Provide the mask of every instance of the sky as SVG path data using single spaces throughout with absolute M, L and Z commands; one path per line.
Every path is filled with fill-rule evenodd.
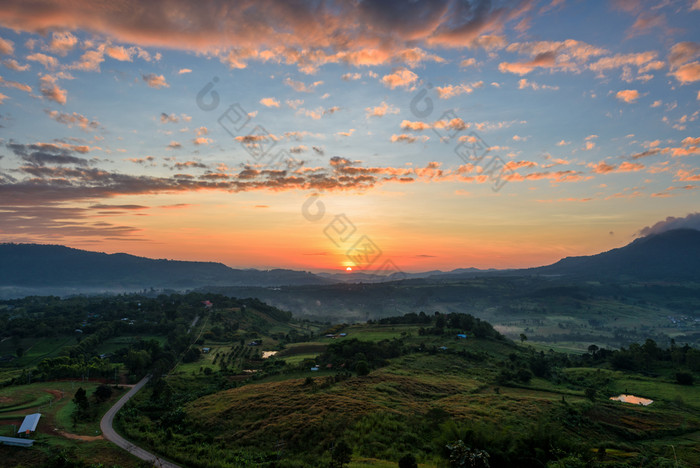
M 608 1 L 547 0 L 543 1 L 390 0 L 354 1 L 112 1 L 4 0 L 0 5 L 0 242 L 57 244 L 104 252 L 124 252 L 155 258 L 216 261 L 238 268 L 289 268 L 312 271 L 360 270 L 384 273 L 463 268 L 516 268 L 550 264 L 566 256 L 589 255 L 625 245 L 639 236 L 697 220 L 700 189 L 700 0 Z

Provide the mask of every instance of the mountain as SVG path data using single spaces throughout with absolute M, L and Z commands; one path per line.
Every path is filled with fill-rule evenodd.
M 595 255 L 565 258 L 551 265 L 518 271 L 526 274 L 553 275 L 593 279 L 679 280 L 693 280 L 700 281 L 700 231 L 692 229 L 678 229 L 640 238 L 625 246 Z
M 319 285 L 331 282 L 308 272 L 279 269 L 262 271 L 253 269 L 232 269 L 220 263 L 165 260 L 156 260 L 122 253 L 108 254 L 87 251 L 56 245 L 20 244 L 0 244 L 0 286 L 6 291 L 13 288 L 24 290 L 36 288 L 48 289 L 63 288 L 73 289 L 80 292 L 100 290 L 109 291 L 126 291 L 156 288 L 186 289 L 211 285 L 246 286 Z

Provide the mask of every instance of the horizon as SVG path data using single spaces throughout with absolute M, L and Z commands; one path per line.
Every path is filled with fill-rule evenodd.
M 153 260 L 182 261 L 220 263 L 230 268 L 240 270 L 248 270 L 269 271 L 278 269 L 299 271 L 318 275 L 323 273 L 328 274 L 379 274 L 383 275 L 392 273 L 380 272 L 372 270 L 355 270 L 350 267 L 335 269 L 288 269 L 273 265 L 260 267 L 233 265 L 215 260 L 190 260 L 178 258 L 158 258 L 137 256 Z M 700 212 L 685 218 L 668 220 L 657 224 L 652 228 L 630 241 L 626 246 L 637 240 L 675 230 L 689 230 L 700 231 Z M 81 249 L 60 244 L 14 243 L 2 242 L 0 245 L 38 245 L 71 248 L 96 253 L 101 253 L 110 255 L 118 254 L 135 255 L 129 252 L 121 251 L 111 252 Z M 419 270 L 411 271 L 401 270 L 395 273 L 421 274 L 433 271 L 447 273 L 462 269 L 468 270 L 476 267 L 464 266 L 449 270 Z M 478 268 L 477 270 L 485 272 L 492 271 L 501 271 L 516 270 L 520 268 Z M 521 267 L 524 269 L 541 267 L 551 265 L 549 264 Z M 554 263 L 569 257 L 563 257 Z M 681 227 L 675 227 L 676 222 Z M 689 223 L 688 219 L 695 221 Z M 597 252 L 593 255 L 605 252 Z
M 64 245 L 83 250 L 192 261 L 217 261 L 233 268 L 279 268 L 317 272 L 420 272 L 463 268 L 512 269 L 549 265 L 565 257 L 590 255 L 621 247 L 642 236 L 676 227 L 700 228 L 698 208 L 700 181 L 700 4 L 697 0 L 672 3 L 525 1 L 472 9 L 457 1 L 389 3 L 299 3 L 293 10 L 284 2 L 266 0 L 244 9 L 214 0 L 197 4 L 176 0 L 162 7 L 125 1 L 119 11 L 80 2 L 69 4 L 48 0 L 34 6 L 13 0 L 0 4 L 0 234 L 4 242 Z

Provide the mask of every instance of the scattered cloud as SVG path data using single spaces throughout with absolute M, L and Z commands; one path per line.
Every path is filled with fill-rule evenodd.
M 267 98 L 263 98 L 258 102 L 263 105 L 267 107 L 272 107 L 279 108 L 280 106 L 280 102 L 274 98 L 270 97 L 265 97 Z
M 630 89 L 626 89 L 617 92 L 616 97 L 617 99 L 626 103 L 634 103 L 638 99 L 640 95 L 638 91 Z
M 542 85 L 534 82 L 531 82 L 524 78 L 521 78 L 518 83 L 518 89 L 530 88 L 533 90 L 558 90 L 559 86 L 546 85 Z
M 192 72 L 192 70 L 188 68 L 183 68 L 178 71 L 178 74 L 182 75 L 183 74 L 187 74 Z
M 68 126 L 69 127 L 76 125 L 85 131 L 90 131 L 98 129 L 100 125 L 96 120 L 91 120 L 84 116 L 76 112 L 70 113 L 65 113 L 54 110 L 52 111 L 47 111 L 48 116 L 57 122 Z
M 152 73 L 148 74 L 142 74 L 142 78 L 150 87 L 158 89 L 165 87 L 169 87 L 169 85 L 166 81 L 165 77 L 162 75 L 158 75 Z
M 368 107 L 365 109 L 367 118 L 372 117 L 382 117 L 388 114 L 398 114 L 399 110 L 397 107 L 390 105 L 383 101 L 379 106 L 372 107 Z
M 316 81 L 310 84 L 305 83 L 300 81 L 296 81 L 289 78 L 284 79 L 284 84 L 291 87 L 293 89 L 298 92 L 302 92 L 309 93 L 313 92 L 316 88 L 324 83 L 323 81 Z
M 470 84 L 449 85 L 442 87 L 436 87 L 438 94 L 439 98 L 443 99 L 447 99 L 463 94 L 471 94 L 474 90 L 483 86 L 484 82 L 482 81 L 478 81 Z
M 383 76 L 381 80 L 384 85 L 392 89 L 400 87 L 410 90 L 414 88 L 414 84 L 418 79 L 418 75 L 411 71 L 405 68 L 397 68 L 390 74 Z
M 63 105 L 67 102 L 67 91 L 61 88 L 57 84 L 57 79 L 50 75 L 42 75 L 39 80 L 40 84 L 40 92 L 45 98 L 53 101 Z

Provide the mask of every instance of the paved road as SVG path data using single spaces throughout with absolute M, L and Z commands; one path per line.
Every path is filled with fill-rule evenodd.
M 162 459 L 151 453 L 137 446 L 125 439 L 114 431 L 112 424 L 115 415 L 133 395 L 134 395 L 150 380 L 150 374 L 140 381 L 111 408 L 108 411 L 103 417 L 100 423 L 100 428 L 104 437 L 118 446 L 129 452 L 133 455 L 158 467 L 169 468 L 180 468 L 180 466 Z

